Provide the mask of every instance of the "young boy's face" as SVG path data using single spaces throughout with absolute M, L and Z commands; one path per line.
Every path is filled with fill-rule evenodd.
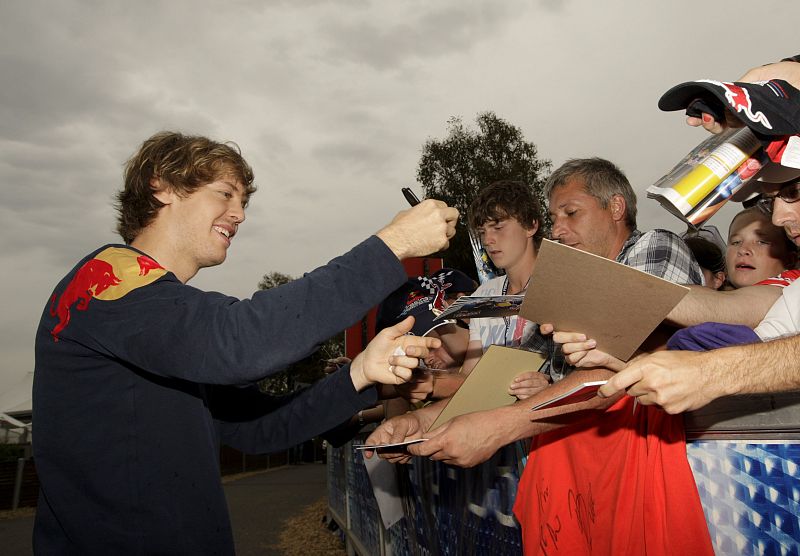
M 726 253 L 726 268 L 729 282 L 737 288 L 752 285 L 778 274 L 793 264 L 793 256 L 788 249 L 783 230 L 770 222 L 769 217 L 757 211 L 752 210 L 736 216 L 730 227 Z
M 528 249 L 532 249 L 532 238 L 536 232 L 536 228 L 525 228 L 517 219 L 509 217 L 496 220 L 488 220 L 477 229 L 483 246 L 495 266 L 502 269 L 506 269 L 512 266 L 522 258 Z

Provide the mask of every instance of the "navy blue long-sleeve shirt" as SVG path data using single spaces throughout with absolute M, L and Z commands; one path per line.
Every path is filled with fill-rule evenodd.
M 106 246 L 86 257 L 58 284 L 43 313 L 37 333 L 33 399 L 34 453 L 41 489 L 34 534 L 34 550 L 40 554 L 232 554 L 234 550 L 226 504 L 219 477 L 218 456 L 219 440 L 249 453 L 278 451 L 328 430 L 377 400 L 374 387 L 356 393 L 346 369 L 330 376 L 300 394 L 278 399 L 265 396 L 247 386 L 310 354 L 318 344 L 355 322 L 406 279 L 402 265 L 380 239 L 373 236 L 345 255 L 287 285 L 256 293 L 247 301 L 187 286 L 143 253 L 126 246 Z

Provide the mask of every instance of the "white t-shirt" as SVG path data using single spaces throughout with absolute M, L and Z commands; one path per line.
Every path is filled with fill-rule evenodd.
M 754 329 L 757 335 L 764 341 L 793 336 L 800 334 L 800 280 L 796 280 L 788 286 L 784 288 L 781 297 L 775 302 L 759 325 Z
M 469 341 L 480 341 L 484 353 L 491 344 L 512 347 L 517 347 L 535 332 L 537 328 L 533 323 L 517 316 L 510 317 L 472 318 L 469 326 L 470 334 Z M 482 285 L 471 295 L 478 296 L 484 296 L 503 295 L 503 290 L 506 283 L 506 275 L 491 279 Z

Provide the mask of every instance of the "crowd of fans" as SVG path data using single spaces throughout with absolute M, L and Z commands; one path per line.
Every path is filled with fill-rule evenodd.
M 223 263 L 255 189 L 253 172 L 236 146 L 171 131 L 147 139 L 126 165 L 124 186 L 117 196 L 119 244 L 100 247 L 76 263 L 49 295 L 37 332 L 33 398 L 34 454 L 41 487 L 34 533 L 36 554 L 232 554 L 233 540 L 218 471 L 219 441 L 250 453 L 279 450 L 325 432 L 346 437 L 368 421 L 381 422 L 366 442 L 381 445 L 426 438 L 417 444 L 383 450 L 380 456 L 398 464 L 419 456 L 467 467 L 484 462 L 506 444 L 531 437 L 530 452 L 514 503 L 526 553 L 543 553 L 557 531 L 560 551 L 571 554 L 711 554 L 712 548 L 685 451 L 681 412 L 697 409 L 724 395 L 799 390 L 800 308 L 796 245 L 800 244 L 800 59 L 753 68 L 735 83 L 698 81 L 676 87 L 662 98 L 661 107 L 687 110 L 689 124 L 717 133 L 729 126 L 748 126 L 770 156 L 745 209 L 733 219 L 724 247 L 697 233 L 685 240 L 668 230 L 638 228 L 636 194 L 617 165 L 601 158 L 570 159 L 548 177 L 543 208 L 526 184 L 505 180 L 486 187 L 471 204 L 467 220 L 501 275 L 479 285 L 452 268 L 408 280 L 400 260 L 445 250 L 454 233 L 459 212 L 432 198 L 404 212 L 348 253 L 297 280 L 241 300 L 186 285 L 200 269 Z M 544 209 L 550 215 L 550 239 L 691 288 L 630 361 L 616 360 L 580 330 L 562 330 L 513 315 L 439 324 L 433 319 L 461 295 L 524 294 L 529 288 L 544 233 Z M 430 426 L 488 348 L 493 344 L 545 353 L 546 365 L 520 374 L 504 387 L 519 401 L 496 409 L 461 415 L 432 430 Z M 253 384 L 302 358 L 381 301 L 380 332 L 354 360 L 331 360 L 327 378 L 292 396 L 274 399 Z M 593 379 L 607 381 L 592 400 L 531 412 L 531 407 Z M 594 534 L 587 536 L 584 518 L 570 520 L 576 500 L 590 500 Z
M 545 186 L 553 240 L 693 288 L 630 361 L 620 361 L 598 350 L 596 342 L 579 331 L 557 331 L 548 323 L 532 323 L 517 317 L 469 319 L 469 335 L 461 334 L 461 347 L 450 344 L 448 362 L 462 362 L 448 383 L 458 385 L 490 345 L 501 345 L 546 353 L 545 367 L 518 375 L 507 388 L 520 401 L 507 407 L 459 416 L 435 429 L 429 428 L 447 402 L 448 390 L 429 387 L 425 403 L 383 422 L 367 439 L 365 443 L 395 445 L 420 438 L 426 440 L 406 446 L 378 449 L 380 456 L 394 463 L 406 463 L 418 456 L 466 467 L 484 462 L 501 447 L 516 440 L 532 438 L 530 453 L 519 486 L 515 507 L 527 553 L 538 553 L 547 534 L 540 524 L 570 513 L 568 493 L 591 492 L 598 512 L 594 537 L 588 545 L 579 523 L 562 520 L 558 547 L 571 553 L 647 553 L 652 554 L 713 553 L 697 493 L 683 447 L 685 440 L 680 412 L 697 409 L 720 396 L 800 389 L 800 378 L 795 359 L 800 308 L 795 301 L 800 218 L 800 174 L 795 158 L 799 126 L 799 62 L 790 60 L 752 70 L 738 80 L 739 94 L 753 96 L 747 108 L 765 118 L 789 122 L 772 133 L 741 107 L 742 99 L 727 101 L 728 117 L 713 116 L 686 99 L 688 122 L 718 133 L 728 126 L 752 126 L 765 146 L 784 155 L 772 157 L 742 209 L 731 221 L 726 242 L 712 229 L 691 230 L 681 237 L 665 230 L 639 231 L 636 219 L 636 196 L 622 171 L 609 161 L 597 158 L 570 160 L 553 172 Z M 520 183 L 499 182 L 486 187 L 470 206 L 468 220 L 495 266 L 505 274 L 481 285 L 475 295 L 523 294 L 529 286 L 544 228 L 541 209 Z M 608 380 L 596 399 L 531 414 L 530 407 L 588 380 Z M 749 88 L 778 88 L 784 104 L 757 104 L 759 92 Z M 546 505 L 538 495 L 538 486 L 546 484 L 552 496 Z M 433 383 L 433 374 L 426 370 L 418 381 Z M 416 315 L 436 307 L 415 305 Z M 669 485 L 657 477 L 669 473 Z M 770 341 L 790 335 L 793 340 Z

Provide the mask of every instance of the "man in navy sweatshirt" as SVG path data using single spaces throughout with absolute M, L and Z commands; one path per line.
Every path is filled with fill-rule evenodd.
M 41 488 L 34 533 L 36 554 L 233 554 L 233 540 L 218 468 L 219 441 L 249 453 L 281 450 L 327 430 L 376 401 L 374 382 L 397 384 L 405 380 L 437 340 L 404 335 L 414 322 L 411 318 L 381 333 L 350 365 L 299 394 L 278 399 L 262 395 L 252 384 L 311 353 L 319 343 L 350 325 L 407 279 L 399 259 L 430 254 L 448 246 L 459 213 L 432 199 L 397 215 L 391 223 L 344 255 L 285 286 L 255 293 L 251 299 L 241 300 L 186 285 L 201 268 L 222 264 L 245 215 L 245 208 L 254 190 L 252 170 L 234 145 L 164 131 L 148 139 L 126 165 L 124 189 L 118 194 L 118 230 L 125 244 L 103 246 L 87 255 L 57 284 L 44 309 L 37 332 L 33 408 L 36 433 L 34 452 Z

